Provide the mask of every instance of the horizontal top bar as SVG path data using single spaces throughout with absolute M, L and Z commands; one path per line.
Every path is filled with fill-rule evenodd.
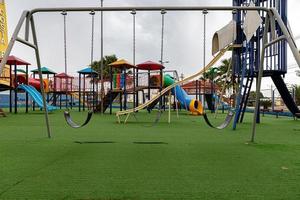
M 74 12 L 95 11 L 133 11 L 131 10 L 140 11 L 159 11 L 163 10 L 168 11 L 201 11 L 205 10 L 210 11 L 222 11 L 243 10 L 255 10 L 267 12 L 271 10 L 269 8 L 261 7 L 232 6 L 156 6 L 152 7 L 145 6 L 141 7 L 90 7 L 68 7 L 46 8 L 37 8 L 30 11 L 30 14 L 33 15 L 34 13 L 49 12 L 59 12 L 63 11 L 70 12 Z

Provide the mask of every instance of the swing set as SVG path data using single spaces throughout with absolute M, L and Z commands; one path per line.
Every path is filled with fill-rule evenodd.
M 160 11 L 161 13 L 175 11 L 229 11 L 234 13 L 245 12 L 256 12 L 265 13 L 265 19 L 262 40 L 262 47 L 260 53 L 260 66 L 257 75 L 256 93 L 260 92 L 265 56 L 265 50 L 269 47 L 281 41 L 286 41 L 290 48 L 298 65 L 300 66 L 300 56 L 292 35 L 288 28 L 275 8 L 269 8 L 254 6 L 198 6 L 160 6 L 156 7 L 97 7 L 43 8 L 39 8 L 29 11 L 24 11 L 21 16 L 19 21 L 14 31 L 11 39 L 0 65 L 0 73 L 3 70 L 9 56 L 14 46 L 15 42 L 19 42 L 34 49 L 38 68 L 42 94 L 47 132 L 48 137 L 51 137 L 50 123 L 49 122 L 44 89 L 42 79 L 40 53 L 38 43 L 34 18 L 37 13 L 53 13 L 64 12 L 64 22 L 66 17 L 65 13 L 74 12 L 101 12 L 101 17 L 103 12 L 113 11 L 120 12 L 130 12 L 133 14 L 134 24 L 134 39 L 135 37 L 135 16 L 137 11 Z M 119 122 L 121 122 L 121 116 L 126 116 L 125 123 L 129 116 L 129 115 L 147 107 L 149 105 L 158 99 L 161 101 L 162 96 L 168 93 L 175 87 L 183 83 L 194 79 L 202 75 L 216 63 L 227 51 L 238 48 L 244 47 L 244 44 L 236 44 L 234 40 L 229 43 L 224 43 L 220 42 L 218 48 L 218 52 L 208 64 L 197 73 L 162 89 L 159 94 L 151 99 L 146 103 L 127 110 L 117 112 L 116 115 Z M 235 114 L 230 109 L 224 122 L 224 123 L 216 127 L 211 124 L 205 112 L 201 113 L 209 126 L 219 129 L 226 128 Z M 84 127 L 91 119 L 93 111 L 90 110 L 85 122 L 81 125 L 76 124 L 71 118 L 70 112 L 66 111 L 65 116 L 68 124 L 74 128 Z M 254 141 L 256 130 L 256 121 L 259 110 L 259 95 L 256 95 L 256 102 L 253 118 L 251 137 L 251 141 Z M 65 25 L 64 33 L 65 37 L 65 68 L 67 68 L 66 35 L 66 22 Z M 93 52 L 94 22 L 92 22 L 92 33 L 91 62 L 93 59 Z M 277 36 L 274 32 L 274 25 L 275 23 L 282 33 L 282 36 Z M 20 38 L 20 30 L 25 24 L 25 38 Z M 134 65 L 135 63 L 135 38 L 133 44 L 134 48 L 133 55 Z M 161 56 L 161 61 L 163 64 L 163 49 L 162 47 Z M 101 32 L 101 41 L 103 41 L 103 27 Z M 103 84 L 103 74 L 101 74 L 101 81 Z M 103 58 L 103 48 L 101 48 L 101 54 Z M 101 92 L 101 100 L 103 100 L 103 92 Z M 101 18 L 101 28 L 104 21 Z M 271 29 L 271 37 L 269 37 L 270 30 Z M 103 70 L 103 61 L 101 64 Z M 28 39 L 32 37 L 32 41 Z M 103 91 L 103 87 L 101 87 L 101 91 Z

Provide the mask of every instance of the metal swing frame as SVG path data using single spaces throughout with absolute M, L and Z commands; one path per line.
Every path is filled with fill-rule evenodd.
M 276 9 L 272 8 L 257 7 L 223 6 L 158 6 L 156 7 L 86 7 L 73 7 L 51 8 L 38 8 L 30 11 L 26 10 L 23 12 L 16 27 L 0 65 L 0 71 L 1 73 L 16 41 L 34 49 L 38 68 L 42 94 L 47 132 L 47 136 L 51 139 L 51 133 L 48 112 L 46 104 L 45 93 L 43 85 L 41 69 L 41 63 L 36 31 L 36 27 L 34 21 L 34 16 L 39 13 L 55 13 L 64 11 L 69 12 L 89 12 L 93 10 L 96 12 L 119 11 L 159 11 L 165 10 L 166 11 L 201 11 L 205 10 L 210 11 L 230 11 L 253 10 L 260 11 L 268 13 L 265 22 L 266 27 L 270 27 L 270 21 L 276 21 L 283 33 L 283 37 L 277 38 L 270 41 L 267 37 L 268 29 L 264 29 L 263 40 L 263 47 L 261 50 L 261 55 L 259 72 L 257 78 L 257 83 L 256 92 L 259 93 L 261 86 L 261 82 L 263 71 L 265 53 L 265 49 L 269 46 L 279 41 L 284 40 L 288 43 L 295 59 L 300 68 L 300 56 L 293 37 L 284 23 Z M 253 116 L 253 124 L 252 129 L 251 140 L 253 143 L 256 131 L 256 119 L 259 107 L 259 97 L 257 94 L 256 101 L 255 112 Z M 25 38 L 19 37 L 20 31 L 25 23 Z M 33 42 L 29 42 L 30 28 Z

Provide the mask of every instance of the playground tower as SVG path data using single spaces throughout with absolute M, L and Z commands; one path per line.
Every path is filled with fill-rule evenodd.
M 237 123 L 243 121 L 244 114 L 246 110 L 248 99 L 254 78 L 257 77 L 260 63 L 260 55 L 262 47 L 262 39 L 265 26 L 266 12 L 259 12 L 262 22 L 255 35 L 248 42 L 243 30 L 247 12 L 239 11 L 233 14 L 233 18 L 236 22 L 237 34 L 236 44 L 242 44 L 242 48 L 234 50 L 232 58 L 233 60 L 233 72 L 239 81 L 240 84 L 238 96 L 237 100 L 238 104 L 236 108 L 236 114 L 233 127 L 235 129 Z M 288 109 L 295 115 L 300 112 L 299 111 L 283 79 L 284 76 L 287 72 L 287 42 L 284 40 L 280 40 L 267 48 L 265 54 L 265 60 L 263 68 L 263 77 L 271 77 Z M 287 0 L 233 0 L 233 6 L 255 6 L 260 7 L 275 8 L 281 16 L 285 24 L 289 28 L 287 16 Z M 274 37 L 274 33 L 278 37 L 282 36 L 283 34 L 278 25 L 277 22 L 271 22 L 271 27 L 268 31 L 268 38 Z M 257 119 L 259 123 L 259 116 Z

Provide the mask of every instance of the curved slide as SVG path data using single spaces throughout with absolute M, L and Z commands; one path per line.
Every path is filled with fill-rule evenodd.
M 180 103 L 182 107 L 189 111 L 193 114 L 195 115 L 199 115 L 203 114 L 203 108 L 202 104 L 199 100 L 193 99 L 188 95 L 184 89 L 183 89 L 178 85 L 175 86 L 175 87 L 171 89 L 171 92 L 175 95 L 177 99 Z M 175 80 L 168 74 L 164 76 L 164 86 L 167 87 L 175 83 Z
M 214 65 L 227 51 L 233 48 L 233 47 L 234 46 L 230 45 L 225 48 L 219 51 L 219 53 L 203 68 L 198 72 L 195 74 L 184 79 L 180 81 L 178 81 L 166 87 L 157 95 L 151 99 L 147 102 L 132 109 L 130 109 L 123 111 L 118 111 L 116 114 L 119 123 L 121 123 L 120 118 L 120 116 L 124 115 L 128 115 L 127 116 L 124 122 L 126 123 L 127 120 L 130 114 L 143 109 L 150 105 L 152 103 L 163 95 L 165 94 L 173 88 L 177 87 L 176 86 L 188 81 L 192 80 L 195 78 L 196 78 L 202 74 L 208 69 Z
M 171 89 L 172 93 L 175 94 L 180 103 L 184 108 L 192 113 L 192 114 L 197 115 L 203 115 L 205 121 L 209 126 L 213 128 L 220 129 L 220 130 L 226 128 L 230 123 L 234 115 L 234 112 L 230 110 L 229 111 L 223 123 L 217 126 L 213 125 L 208 118 L 208 117 L 204 111 L 202 104 L 199 100 L 193 99 L 186 93 L 184 89 L 183 89 L 178 85 L 175 86 L 175 87 Z M 164 78 L 164 85 L 167 86 L 171 85 L 175 83 L 175 80 L 169 75 L 165 75 Z
M 22 89 L 30 95 L 31 97 L 40 108 L 41 108 L 45 107 L 43 105 L 43 100 L 42 96 L 34 87 L 29 85 L 22 84 L 17 87 L 20 89 Z M 53 106 L 47 105 L 47 109 L 50 111 L 56 110 L 57 108 Z

